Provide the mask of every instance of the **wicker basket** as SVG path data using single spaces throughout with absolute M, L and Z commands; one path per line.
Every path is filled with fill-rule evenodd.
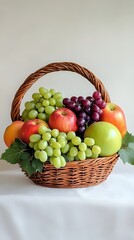
M 39 172 L 32 175 L 30 178 L 34 183 L 43 186 L 57 188 L 76 188 L 93 186 L 105 181 L 111 172 L 118 158 L 118 154 L 114 154 L 113 156 L 105 157 L 100 157 L 96 159 L 89 159 L 82 161 L 78 161 L 68 162 L 64 168 L 57 169 L 48 162 L 45 163 L 43 169 L 42 173 Z M 28 89 L 41 77 L 49 73 L 59 71 L 69 71 L 77 73 L 81 75 L 86 78 L 89 82 L 93 84 L 96 89 L 102 94 L 102 98 L 107 102 L 110 102 L 110 98 L 107 91 L 102 83 L 92 72 L 81 66 L 75 63 L 69 62 L 59 62 L 57 63 L 52 63 L 38 70 L 27 77 L 16 93 L 13 100 L 11 108 L 11 117 L 12 121 L 21 119 L 20 110 L 20 105 L 23 98 Z

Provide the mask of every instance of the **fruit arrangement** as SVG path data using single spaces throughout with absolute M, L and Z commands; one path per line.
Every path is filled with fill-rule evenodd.
M 12 151 L 16 145 L 15 138 L 19 139 L 18 143 L 22 146 L 24 152 L 26 146 L 30 155 L 30 159 L 38 161 L 42 163 L 48 161 L 57 168 L 65 167 L 67 161 L 84 160 L 88 158 L 97 158 L 100 156 L 109 156 L 115 154 L 120 150 L 122 142 L 122 135 L 126 134 L 127 129 L 125 116 L 121 108 L 112 103 L 107 103 L 103 100 L 101 94 L 97 91 L 93 92 L 92 96 L 88 96 L 85 98 L 82 96 L 73 96 L 70 98 L 63 98 L 61 92 L 57 92 L 53 89 L 48 90 L 40 86 L 38 93 L 33 93 L 31 100 L 25 103 L 25 108 L 22 113 L 22 121 L 15 121 L 7 127 L 4 133 L 5 144 L 10 148 L 2 156 L 2 158 L 6 158 L 7 153 Z M 108 111 L 109 104 L 113 110 Z M 20 162 L 21 156 L 18 156 L 18 162 Z M 30 168 L 29 174 L 33 173 Z M 121 129 L 121 125 L 124 127 Z M 9 161 L 11 161 L 10 157 Z
M 4 131 L 4 141 L 7 147 L 8 147 L 0 158 L 14 164 L 18 163 L 27 176 L 31 177 L 44 172 L 47 165 L 51 166 L 58 171 L 67 167 L 65 166 L 77 162 L 91 162 L 95 160 L 102 161 L 100 160 L 106 158 L 110 159 L 114 155 L 116 160 L 120 156 L 124 162 L 134 163 L 133 154 L 134 136 L 127 131 L 126 119 L 123 110 L 116 104 L 110 102 L 106 102 L 100 92 L 96 90 L 90 95 L 86 97 L 80 96 L 73 96 L 69 98 L 67 96 L 63 96 L 61 92 L 57 92 L 54 88 L 49 90 L 41 86 L 36 93 L 33 93 L 31 99 L 24 103 L 24 108 L 21 117 L 13 121 Z

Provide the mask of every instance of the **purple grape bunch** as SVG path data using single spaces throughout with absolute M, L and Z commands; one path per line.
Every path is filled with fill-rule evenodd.
M 64 106 L 68 108 L 73 111 L 76 115 L 77 116 L 78 134 L 82 136 L 82 135 L 87 127 L 94 122 L 96 122 L 100 120 L 100 117 L 102 113 L 102 108 L 103 110 L 106 106 L 106 102 L 102 99 L 102 96 L 100 92 L 99 91 L 95 91 L 92 95 L 93 96 L 88 96 L 85 98 L 82 96 L 78 96 L 80 97 L 73 96 L 70 98 L 64 98 L 63 101 Z

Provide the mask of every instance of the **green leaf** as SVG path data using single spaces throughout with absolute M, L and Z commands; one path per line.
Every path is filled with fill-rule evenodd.
M 26 172 L 28 176 L 30 176 L 34 173 L 38 171 L 41 172 L 43 167 L 43 163 L 38 160 L 34 157 L 34 150 L 31 148 L 26 144 L 20 140 L 18 139 L 17 138 L 13 144 L 7 149 L 6 149 L 4 153 L 2 154 L 1 159 L 6 160 L 6 161 L 12 163 L 10 164 L 14 164 L 18 163 L 24 172 Z
M 28 175 L 29 176 L 31 176 L 34 172 L 35 174 L 35 170 L 32 166 L 32 162 L 27 159 L 24 159 L 20 161 L 20 165 L 24 172 L 25 171 Z
M 12 145 L 7 149 L 5 151 L 1 156 L 1 159 L 6 160 L 6 161 L 12 163 L 10 164 L 15 164 L 19 162 L 21 156 L 25 150 L 25 149 L 27 145 L 22 143 L 19 139 L 16 139 L 14 143 L 12 143 Z
M 127 147 L 130 142 L 134 142 L 134 137 L 131 133 L 127 132 L 123 138 L 122 141 L 122 148 L 123 148 Z
M 134 165 L 134 136 L 128 132 L 127 132 L 124 137 L 122 141 L 122 146 L 119 152 L 120 157 L 121 159 L 124 163 L 128 162 L 130 164 Z
M 127 147 L 123 149 L 122 149 L 119 151 L 120 157 L 124 163 L 128 162 L 129 163 L 133 165 L 134 165 L 134 143 L 129 143 Z
M 43 167 L 43 163 L 39 160 L 33 157 L 32 162 L 32 166 L 36 171 L 37 173 L 37 171 L 42 172 Z
M 18 162 L 28 159 L 26 160 L 30 160 L 31 156 L 31 154 L 30 153 L 26 151 L 27 152 L 23 152 L 20 157 L 20 161 Z

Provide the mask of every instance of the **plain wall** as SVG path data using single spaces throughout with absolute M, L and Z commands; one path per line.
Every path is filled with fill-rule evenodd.
M 128 131 L 134 133 L 134 123 L 133 125 L 134 111 L 133 105 L 134 99 L 133 91 L 134 85 L 134 1 L 132 0 L 76 0 L 27 0 L 0 0 L 0 94 L 1 123 L 0 132 L 0 152 L 2 153 L 6 147 L 3 141 L 3 134 L 4 130 L 11 122 L 10 114 L 11 104 L 16 91 L 28 75 L 49 63 L 53 62 L 68 61 L 75 62 L 91 70 L 103 83 L 108 91 L 112 101 L 122 107 L 125 113 L 127 120 Z M 79 95 L 87 95 L 93 92 L 93 86 L 83 78 L 75 74 L 68 72 L 57 73 L 49 74 L 42 78 L 32 86 L 25 96 L 22 102 L 21 109 L 23 109 L 23 104 L 25 100 L 31 98 L 31 94 L 36 91 L 40 86 L 44 86 L 48 88 L 53 88 L 62 92 L 64 96 Z M 120 163 L 116 168 L 117 171 L 134 171 L 133 167 L 127 166 L 124 169 L 124 165 Z

